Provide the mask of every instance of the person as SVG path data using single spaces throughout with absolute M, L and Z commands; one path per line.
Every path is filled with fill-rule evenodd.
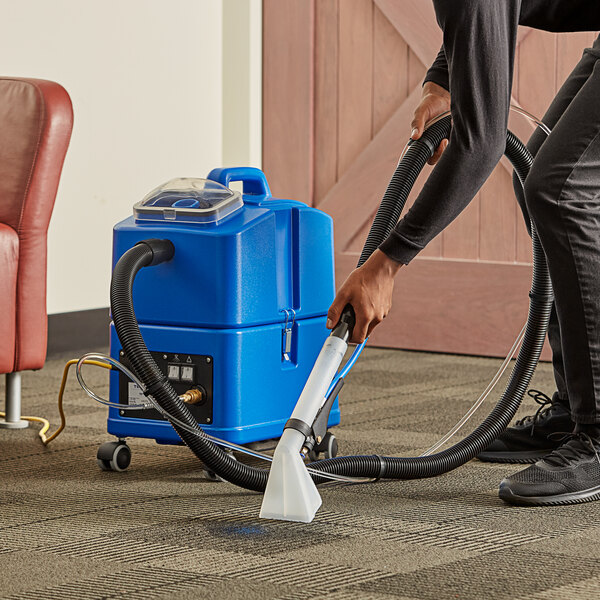
M 499 496 L 508 503 L 531 505 L 569 504 L 600 499 L 600 36 L 583 56 L 554 99 L 542 121 L 553 130 L 547 138 L 538 128 L 527 144 L 535 159 L 524 186 L 515 186 L 525 221 L 533 222 L 546 256 L 555 298 L 548 332 L 557 389 L 552 398 L 538 399 L 543 406 L 534 415 L 518 421 L 491 444 L 478 458 L 496 462 L 535 463 L 500 482 Z M 430 161 L 437 164 L 411 208 L 390 235 L 362 266 L 351 273 L 339 290 L 328 314 L 328 327 L 333 328 L 346 304 L 352 304 L 357 317 L 351 342 L 361 343 L 386 316 L 391 307 L 395 276 L 426 244 L 449 224 L 474 197 L 503 154 L 505 146 L 518 24 L 555 32 L 600 30 L 600 2 L 596 0 L 434 0 L 436 16 L 443 33 L 443 46 L 425 78 L 421 102 L 415 111 L 411 137 L 418 140 L 428 120 L 451 108 L 453 126 L 449 140 L 444 140 Z

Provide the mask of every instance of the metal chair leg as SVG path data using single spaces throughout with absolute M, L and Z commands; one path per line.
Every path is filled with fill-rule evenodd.
M 16 372 L 6 374 L 6 388 L 5 411 L 5 418 L 0 420 L 0 428 L 20 429 L 28 427 L 28 422 L 21 419 L 21 373 Z

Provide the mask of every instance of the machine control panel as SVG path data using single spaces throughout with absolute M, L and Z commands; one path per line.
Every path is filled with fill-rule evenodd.
M 151 351 L 152 356 L 160 369 L 180 396 L 192 390 L 197 391 L 194 395 L 194 402 L 186 404 L 200 425 L 213 423 L 213 357 L 206 355 L 192 355 L 183 353 L 161 352 Z M 143 398 L 143 393 L 141 389 L 121 373 L 119 379 L 119 402 L 123 404 L 138 404 Z M 148 419 L 164 419 L 160 413 L 152 408 L 147 410 L 122 411 L 121 416 L 126 417 Z M 127 360 L 121 357 L 121 362 L 130 368 Z

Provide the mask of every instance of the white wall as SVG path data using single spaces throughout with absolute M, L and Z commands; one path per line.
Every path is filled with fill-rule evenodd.
M 223 0 L 223 162 L 224 166 L 246 165 L 260 167 L 262 160 L 262 0 Z
M 0 0 L 3 28 L 0 44 L 3 75 L 39 77 L 54 80 L 66 87 L 74 104 L 75 123 L 49 232 L 48 310 L 50 314 L 108 306 L 112 225 L 131 214 L 131 206 L 155 186 L 177 176 L 203 176 L 224 162 L 223 123 L 229 121 L 227 110 L 248 115 L 236 161 L 247 164 L 260 162 L 260 131 L 256 135 L 256 121 L 260 122 L 260 93 L 246 81 L 243 99 L 223 109 L 223 72 L 228 70 L 223 60 L 235 60 L 236 55 L 260 61 L 260 27 L 257 38 L 256 23 L 260 23 L 259 1 L 248 15 L 247 29 L 255 28 L 238 43 L 234 37 L 225 58 L 222 44 L 228 33 L 222 15 L 240 0 L 82 0 Z M 227 134 L 227 148 L 237 148 L 234 134 Z

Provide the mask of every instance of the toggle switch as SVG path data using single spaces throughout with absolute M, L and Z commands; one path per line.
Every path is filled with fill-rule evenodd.
M 179 365 L 169 364 L 168 367 L 168 379 L 170 380 L 179 381 L 180 379 L 180 367 Z

